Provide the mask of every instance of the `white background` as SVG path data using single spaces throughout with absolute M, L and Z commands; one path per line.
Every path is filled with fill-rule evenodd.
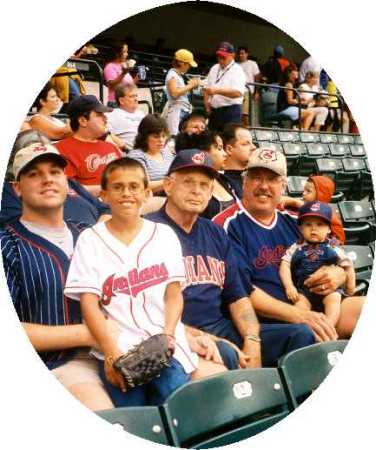
M 29 106 L 44 83 L 58 66 L 80 45 L 116 22 L 143 10 L 171 2 L 153 1 L 123 2 L 112 0 L 106 2 L 94 0 L 32 1 L 11 0 L 3 4 L 0 18 L 1 48 L 1 120 L 0 132 L 2 159 L 0 179 L 4 176 L 6 161 L 20 124 Z M 0 448 L 61 449 L 98 448 L 156 448 L 151 444 L 126 435 L 93 415 L 65 392 L 44 367 L 33 351 L 18 322 L 10 301 L 4 278 L 0 273 L 2 298 L 0 302 L 0 340 L 1 350 L 0 389 L 1 422 L 0 427 Z M 292 0 L 288 2 L 249 0 L 226 3 L 241 7 L 270 21 L 294 38 L 309 52 L 321 61 L 344 95 L 358 123 L 372 166 L 375 167 L 375 93 L 374 89 L 375 57 L 375 16 L 371 2 L 317 1 L 304 2 Z M 375 345 L 376 339 L 374 285 L 372 289 L 358 328 L 341 361 L 332 372 L 322 387 L 296 412 L 268 431 L 236 446 L 236 448 L 269 449 L 274 448 L 307 450 L 315 448 L 367 449 L 374 448 L 375 406 Z

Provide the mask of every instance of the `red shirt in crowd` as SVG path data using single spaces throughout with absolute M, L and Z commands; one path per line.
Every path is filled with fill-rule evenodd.
M 99 185 L 102 173 L 107 164 L 116 159 L 122 156 L 121 152 L 113 144 L 100 140 L 93 142 L 88 142 L 79 140 L 73 137 L 69 137 L 56 143 L 55 145 L 59 151 L 67 160 L 68 164 L 65 170 L 68 177 L 76 180 L 83 185 Z

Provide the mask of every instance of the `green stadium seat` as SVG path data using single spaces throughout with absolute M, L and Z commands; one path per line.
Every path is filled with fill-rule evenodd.
M 173 445 L 177 447 L 192 448 L 209 448 L 231 444 L 247 438 L 265 430 L 289 414 L 287 406 L 287 398 L 282 386 L 281 380 L 277 369 L 262 368 L 260 369 L 243 369 L 231 371 L 187 384 L 174 392 L 167 400 L 163 407 L 171 433 Z
M 262 129 L 255 129 L 255 137 L 257 141 L 273 141 L 278 139 L 278 136 L 276 132 L 272 130 Z
M 345 134 L 339 134 L 338 137 L 338 143 L 341 144 L 353 144 L 354 142 L 354 137 L 353 135 Z
M 257 144 L 259 148 L 261 148 L 274 149 L 272 150 L 283 152 L 283 148 L 281 143 L 272 142 L 268 141 L 258 141 Z
M 340 214 L 344 227 L 346 238 L 345 245 L 366 245 L 375 239 L 375 216 L 371 202 L 349 201 L 343 201 L 338 204 Z
M 329 144 L 332 143 L 337 143 L 337 135 L 335 134 L 324 133 L 320 133 L 320 142 L 323 143 Z
M 293 351 L 281 358 L 279 365 L 281 375 L 286 391 L 288 394 L 291 407 L 295 409 L 316 389 L 318 388 L 340 358 L 347 344 L 348 340 L 339 340 L 315 344 Z
M 307 131 L 301 131 L 300 134 L 300 141 L 304 143 L 316 143 L 320 141 L 320 138 L 319 133 L 314 133 Z
M 296 131 L 278 131 L 278 135 L 280 143 L 281 142 L 298 142 L 299 140 L 299 133 Z
M 353 157 L 357 158 L 361 157 L 362 158 L 366 157 L 366 153 L 365 150 L 364 145 L 360 144 L 352 144 L 348 147 L 350 147 L 350 152 Z
M 357 285 L 357 289 L 356 291 L 357 295 L 366 295 L 369 285 L 372 274 L 373 260 L 374 259 L 371 247 L 368 245 L 361 246 L 353 245 L 345 245 L 344 250 L 349 257 L 353 262 L 356 275 Z
M 158 407 L 147 406 L 143 407 L 136 407 L 116 408 L 96 412 L 100 417 L 112 424 L 118 424 L 122 426 L 124 430 L 139 437 L 146 439 L 150 441 L 162 444 L 169 445 L 168 433 L 161 417 L 160 412 Z
M 338 144 L 330 144 L 329 147 L 329 151 L 331 156 L 334 157 L 338 157 L 342 158 L 348 156 L 350 151 L 349 150 L 349 146 L 346 144 L 342 144 L 336 143 Z
M 355 135 L 354 138 L 354 143 L 357 144 L 363 144 L 362 139 L 360 135 Z
M 308 143 L 307 146 L 307 154 L 310 156 L 318 156 L 322 157 L 328 154 L 329 152 L 329 148 L 328 144 L 316 143 Z
M 283 143 L 283 151 L 286 156 L 299 156 L 305 154 L 306 154 L 307 149 L 306 144 L 302 143 L 294 142 L 289 142 L 287 143 Z
M 329 176 L 335 180 L 336 174 L 336 172 L 343 170 L 343 168 L 342 163 L 340 159 L 332 158 L 320 158 L 315 160 L 316 168 L 317 168 L 317 172 L 323 175 Z
M 294 197 L 301 197 L 304 189 L 305 184 L 307 180 L 307 177 L 299 176 L 288 176 L 287 179 L 287 192 L 289 196 Z

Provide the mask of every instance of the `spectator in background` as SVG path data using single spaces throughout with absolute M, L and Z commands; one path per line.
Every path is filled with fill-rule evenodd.
M 252 140 L 252 135 L 249 129 L 240 123 L 232 123 L 226 125 L 222 134 L 222 137 L 226 154 L 224 177 L 231 186 L 236 196 L 240 199 L 242 196 L 242 192 L 243 180 L 242 175 L 247 166 L 250 157 L 252 153 L 256 148 Z
M 331 78 L 329 78 L 327 85 L 327 92 L 329 95 L 329 111 L 325 125 L 325 130 L 329 132 L 332 131 L 337 131 L 341 130 L 341 124 L 342 126 L 342 133 L 349 133 L 350 129 L 350 121 L 348 112 L 346 110 L 344 102 L 342 112 L 340 106 L 338 97 L 335 95 L 340 95 L 339 91 Z
M 127 60 L 128 56 L 128 46 L 126 43 L 116 44 L 113 50 L 113 55 L 110 61 L 104 66 L 104 77 L 108 90 L 108 106 L 112 107 L 116 107 L 115 88 L 120 84 L 131 84 L 137 81 L 137 77 L 133 78 L 130 73 L 136 61 L 132 60 Z
M 257 62 L 256 62 L 247 58 L 249 55 L 248 48 L 244 46 L 239 46 L 237 51 L 239 63 L 243 70 L 246 76 L 246 83 L 252 83 L 260 81 L 261 77 L 260 71 Z M 249 125 L 249 94 L 255 94 L 255 86 L 249 84 L 244 93 L 244 98 L 242 110 L 242 121 L 245 126 Z
M 207 81 L 204 90 L 204 99 L 205 109 L 209 117 L 209 128 L 220 132 L 227 123 L 236 122 L 241 122 L 241 109 L 245 88 L 245 75 L 243 70 L 234 60 L 235 54 L 235 50 L 232 44 L 228 42 L 222 42 L 219 46 L 216 55 L 218 59 L 218 63 L 211 68 L 207 77 Z
M 192 107 L 187 94 L 200 85 L 200 78 L 191 78 L 186 85 L 183 76 L 192 67 L 197 67 L 193 54 L 189 51 L 185 49 L 181 49 L 175 52 L 172 62 L 172 67 L 167 73 L 165 81 L 165 89 L 167 96 L 167 100 L 162 115 L 167 123 L 170 135 L 175 136 L 179 130 L 179 124 L 192 112 Z
M 22 201 L 15 189 L 15 181 L 13 177 L 12 168 L 14 156 L 19 149 L 35 144 L 38 146 L 51 145 L 49 139 L 38 131 L 32 130 L 20 133 L 16 139 L 9 161 L 1 199 L 0 226 L 3 227 L 7 224 L 19 218 L 22 213 Z M 70 220 L 77 222 L 82 222 L 86 224 L 93 225 L 100 219 L 102 220 L 108 216 L 109 212 L 107 205 L 89 193 L 89 192 L 73 179 L 68 179 L 68 191 L 66 199 L 64 203 L 64 221 Z
M 105 113 L 113 110 L 105 106 L 93 95 L 85 95 L 77 98 L 70 103 L 67 111 L 70 119 L 70 124 L 74 135 L 64 139 L 55 144 L 61 154 L 65 157 L 68 162 L 66 173 L 69 178 L 73 178 L 81 184 L 95 196 L 99 196 L 100 190 L 100 181 L 102 173 L 106 165 L 113 160 L 122 156 L 121 151 L 114 145 L 108 142 L 101 140 L 102 136 L 106 134 L 107 128 L 107 119 Z
M 129 152 L 129 157 L 140 161 L 146 169 L 150 180 L 150 188 L 154 194 L 162 194 L 163 190 L 163 179 L 167 172 L 174 157 L 174 155 L 166 145 L 168 137 L 168 129 L 166 121 L 158 114 L 149 114 L 144 117 L 140 123 L 133 150 Z
M 290 89 L 297 88 L 298 71 L 295 63 L 288 66 L 283 74 L 283 80 L 280 85 L 289 89 L 281 89 L 278 91 L 277 102 L 277 112 L 282 116 L 286 116 L 293 122 L 300 120 L 302 128 L 305 129 L 311 124 L 314 117 L 314 113 L 312 110 L 304 109 L 306 106 L 304 99 L 301 99 L 300 119 L 299 117 L 299 97 L 296 92 Z
M 328 97 L 325 95 L 320 95 L 321 89 L 319 83 L 319 72 L 307 72 L 305 82 L 299 86 L 301 102 L 307 107 L 307 111 L 313 116 L 307 115 L 304 120 L 304 129 L 308 131 L 313 124 L 314 131 L 319 131 L 324 124 L 328 115 Z
M 263 65 L 262 70 L 262 79 L 268 84 L 281 84 L 282 80 L 283 73 L 290 63 L 284 56 L 284 50 L 282 46 L 279 45 L 274 48 L 273 55 L 269 57 L 268 61 Z
M 181 132 L 189 134 L 199 134 L 206 129 L 206 117 L 202 114 L 197 112 L 193 112 L 182 122 L 180 128 L 181 128 Z
M 306 76 L 308 72 L 312 72 L 320 74 L 322 70 L 322 67 L 320 63 L 311 56 L 308 56 L 302 63 L 299 70 L 299 83 L 304 83 L 306 79 Z
M 137 86 L 133 84 L 120 85 L 115 89 L 116 103 L 120 106 L 107 115 L 109 131 L 117 136 L 123 142 L 126 151 L 133 149 L 135 140 L 140 122 L 145 116 L 144 112 L 139 109 Z
M 72 131 L 70 125 L 52 116 L 52 114 L 56 113 L 60 110 L 62 103 L 51 83 L 49 81 L 43 88 L 35 100 L 33 106 L 37 109 L 37 113 L 30 118 L 29 123 L 32 129 L 40 131 L 52 140 L 59 140 L 72 135 Z

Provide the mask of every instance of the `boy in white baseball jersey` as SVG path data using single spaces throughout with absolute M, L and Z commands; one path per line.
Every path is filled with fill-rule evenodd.
M 181 318 L 183 306 L 180 283 L 186 280 L 180 243 L 172 229 L 165 225 L 151 222 L 140 217 L 140 211 L 149 194 L 147 175 L 142 165 L 131 158 L 123 158 L 109 163 L 102 176 L 102 198 L 112 209 L 112 218 L 84 231 L 78 240 L 67 279 L 65 294 L 73 299 L 80 300 L 83 317 L 99 345 L 101 352 L 95 352 L 103 382 L 116 407 L 127 406 L 157 405 L 163 403 L 170 393 L 190 379 L 190 374 L 198 367 L 198 355 L 190 351 Z M 170 335 L 170 346 L 175 351 L 169 367 L 164 368 L 159 377 L 142 386 L 138 386 L 124 393 L 124 381 L 112 366 L 112 362 L 144 339 L 159 333 Z M 105 314 L 117 321 L 121 331 L 117 341 L 105 330 Z

